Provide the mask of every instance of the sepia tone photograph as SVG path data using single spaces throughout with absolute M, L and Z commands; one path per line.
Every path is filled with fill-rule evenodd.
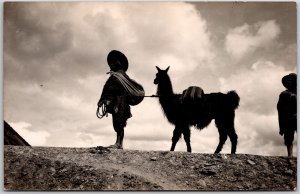
M 21 2 L 5 1 L 3 5 L 3 72 L 4 184 L 4 191 L 297 191 L 297 5 L 296 1 L 274 2 L 173 1 L 159 2 L 120 1 L 62 2 L 56 1 L 38 2 Z

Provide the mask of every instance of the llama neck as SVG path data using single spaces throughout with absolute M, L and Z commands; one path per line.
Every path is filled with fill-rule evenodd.
M 160 83 L 158 85 L 157 91 L 157 95 L 166 96 L 174 95 L 171 81 L 169 77 L 166 77 L 166 79 Z
M 166 77 L 165 79 L 158 84 L 157 93 L 158 96 L 159 94 L 159 102 L 162 107 L 164 114 L 170 123 L 176 123 L 177 113 L 173 111 L 176 109 L 177 109 L 178 105 L 175 94 L 174 94 L 171 81 L 169 77 Z

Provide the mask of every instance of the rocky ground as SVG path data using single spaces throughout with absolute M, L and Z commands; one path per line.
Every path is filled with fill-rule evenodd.
M 212 191 L 292 191 L 296 190 L 297 180 L 297 158 L 277 157 L 251 155 L 243 154 L 232 155 L 224 154 L 206 154 L 179 152 L 157 151 L 117 150 L 100 147 L 94 148 L 66 148 L 11 146 L 4 146 L 4 189 L 8 191 L 23 191 L 78 190 L 94 191 L 107 190 L 134 190 L 138 191 L 145 190 L 149 191 L 156 190 L 178 190 L 183 191 L 187 190 Z

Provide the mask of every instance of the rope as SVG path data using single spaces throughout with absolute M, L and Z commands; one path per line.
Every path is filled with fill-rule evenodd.
M 103 118 L 106 114 L 107 116 L 106 105 L 107 104 L 102 104 L 100 107 L 99 105 L 96 112 L 96 116 L 100 119 Z
M 141 90 L 134 85 L 122 74 L 118 72 L 110 72 L 110 74 L 116 77 L 124 87 L 126 89 L 130 96 L 144 96 L 144 92 L 145 91 Z
M 159 97 L 159 95 L 144 95 L 144 90 L 142 90 L 138 88 L 123 75 L 122 73 L 110 71 L 106 74 L 110 74 L 116 77 L 124 87 L 128 93 L 130 97 Z M 108 115 L 107 113 L 106 104 L 102 104 L 100 107 L 99 105 L 96 112 L 96 116 L 100 119 L 104 117 L 106 114 L 106 116 Z M 133 80 L 132 80 L 132 81 L 136 82 Z
M 102 105 L 97 107 L 96 116 L 100 119 L 102 119 L 105 115 L 108 116 L 106 106 L 106 104 L 102 104 Z M 147 95 L 149 96 L 143 95 L 143 97 L 161 97 L 158 95 Z
M 142 97 L 160 97 L 160 95 L 151 95 L 147 96 L 145 95 Z

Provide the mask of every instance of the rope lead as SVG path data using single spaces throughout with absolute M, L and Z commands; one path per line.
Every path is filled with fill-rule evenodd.
M 97 107 L 96 116 L 100 119 L 102 119 L 105 115 L 108 116 L 107 111 L 106 105 L 105 103 L 103 104 L 102 105 Z M 142 97 L 161 97 L 158 95 L 151 95 L 147 96 L 145 95 Z
M 104 117 L 106 115 L 107 115 L 106 109 L 106 105 L 104 104 L 100 105 L 102 106 L 98 106 L 96 113 L 96 116 L 100 119 Z M 100 109 L 101 107 L 101 111 Z

